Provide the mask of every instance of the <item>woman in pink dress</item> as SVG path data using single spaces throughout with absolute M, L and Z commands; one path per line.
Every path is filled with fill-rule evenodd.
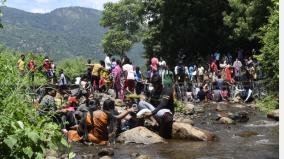
M 123 95 L 123 91 L 121 83 L 121 77 L 122 73 L 121 62 L 122 61 L 118 60 L 116 61 L 116 65 L 112 72 L 113 76 L 114 84 L 114 88 L 116 92 L 116 98 L 118 98 L 122 100 L 123 100 L 124 96 Z

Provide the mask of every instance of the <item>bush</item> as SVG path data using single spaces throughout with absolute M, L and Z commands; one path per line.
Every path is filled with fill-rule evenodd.
M 59 126 L 53 123 L 49 117 L 39 117 L 36 110 L 33 106 L 28 93 L 30 90 L 28 77 L 20 77 L 16 65 L 19 55 L 15 52 L 10 52 L 6 49 L 0 52 L 0 120 L 0 150 L 1 148 L 0 158 L 44 158 L 46 151 L 50 149 L 54 150 L 58 150 L 58 146 L 60 142 L 67 146 L 67 142 L 63 138 L 60 131 Z
M 185 111 L 184 108 L 185 110 L 185 105 L 182 101 L 176 100 L 175 99 L 174 104 L 175 112 L 184 112 Z
M 279 102 L 278 98 L 277 98 L 274 96 L 271 95 L 266 97 L 265 98 L 258 101 L 257 100 L 257 105 L 260 110 L 267 113 L 273 111 L 271 110 L 278 109 L 279 107 Z

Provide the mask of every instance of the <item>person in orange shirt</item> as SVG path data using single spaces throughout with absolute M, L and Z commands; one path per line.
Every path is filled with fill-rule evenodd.
M 111 134 L 115 134 L 115 129 L 113 129 L 113 124 L 115 124 L 115 120 L 120 120 L 124 118 L 129 113 L 134 111 L 133 108 L 129 109 L 126 111 L 118 115 L 115 115 L 115 110 L 114 101 L 109 99 L 108 99 L 104 101 L 103 106 L 103 110 L 100 110 L 90 111 L 85 114 L 81 120 L 79 126 L 78 124 L 77 130 L 72 130 L 68 131 L 63 129 L 63 133 L 67 135 L 68 139 L 69 142 L 88 141 L 96 144 L 105 145 L 108 143 L 109 139 L 109 133 Z

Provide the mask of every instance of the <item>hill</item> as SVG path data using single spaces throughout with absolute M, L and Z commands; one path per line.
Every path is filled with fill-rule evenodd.
M 99 21 L 102 15 L 101 11 L 93 9 L 80 7 L 71 7 L 55 9 L 49 13 L 43 14 L 35 13 L 31 13 L 16 9 L 14 8 L 4 7 L 2 8 L 3 14 L 2 21 L 5 28 L 0 30 L 0 42 L 11 48 L 21 51 L 30 51 L 38 53 L 45 53 L 58 61 L 66 57 L 82 56 L 88 58 L 103 59 L 104 57 L 101 41 L 103 34 L 108 30 L 99 25 Z M 128 54 L 131 59 L 136 63 L 140 65 L 144 64 L 142 58 L 143 46 L 140 44 L 136 44 Z

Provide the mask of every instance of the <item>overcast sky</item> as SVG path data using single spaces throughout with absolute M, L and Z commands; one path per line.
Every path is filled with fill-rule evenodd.
M 23 10 L 30 12 L 37 13 L 44 13 L 49 12 L 57 8 L 73 6 L 79 6 L 84 7 L 97 9 L 99 10 L 103 10 L 103 4 L 107 2 L 117 2 L 120 0 L 7 0 L 7 2 L 5 4 L 6 6 L 15 8 Z

